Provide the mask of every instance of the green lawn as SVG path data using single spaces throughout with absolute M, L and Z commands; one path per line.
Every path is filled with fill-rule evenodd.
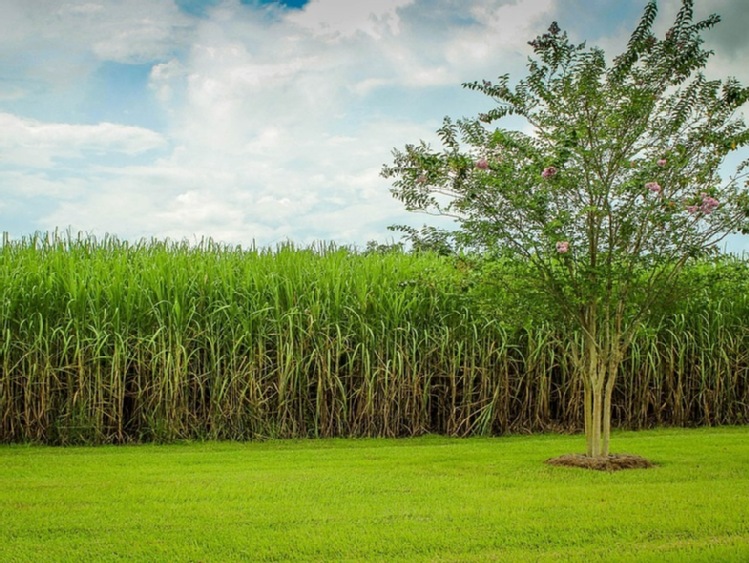
M 749 561 L 749 427 L 615 433 L 614 451 L 640 454 L 659 464 L 653 469 L 605 473 L 549 466 L 541 462 L 548 457 L 581 450 L 585 443 L 581 436 L 525 436 L 462 440 L 437 437 L 397 440 L 326 440 L 66 448 L 0 446 L 0 561 L 231 561 L 338 560 L 421 561 Z

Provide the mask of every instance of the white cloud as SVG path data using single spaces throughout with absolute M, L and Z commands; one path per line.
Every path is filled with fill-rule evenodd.
M 169 103 L 173 100 L 175 90 L 186 76 L 187 72 L 184 66 L 178 59 L 170 59 L 168 62 L 156 64 L 152 67 L 149 78 L 149 86 L 155 93 L 158 100 L 168 109 Z
M 68 227 L 86 231 L 112 232 L 125 236 L 211 237 L 232 242 L 271 244 L 288 238 L 302 243 L 321 238 L 363 244 L 367 239 L 392 237 L 383 227 L 391 223 L 422 223 L 426 218 L 406 214 L 389 193 L 389 182 L 378 175 L 382 164 L 389 161 L 391 148 L 423 138 L 432 139 L 443 114 L 475 113 L 463 105 L 460 81 L 484 78 L 521 65 L 525 56 L 506 51 L 506 43 L 533 27 L 551 0 L 472 0 L 458 6 L 450 0 L 387 0 L 383 1 L 313 0 L 302 10 L 261 9 L 226 0 L 209 12 L 207 18 L 186 23 L 183 16 L 172 13 L 166 2 L 135 0 L 128 13 L 108 1 L 68 2 L 57 8 L 58 27 L 49 22 L 34 24 L 62 47 L 61 35 L 71 29 L 72 22 L 85 23 L 74 47 L 106 59 L 135 62 L 153 59 L 149 85 L 168 118 L 168 139 L 148 129 L 108 124 L 89 126 L 42 123 L 5 114 L 0 144 L 16 164 L 56 171 L 59 157 L 81 156 L 91 151 L 113 151 L 126 154 L 171 146 L 169 154 L 162 152 L 150 163 L 114 168 L 80 159 L 81 186 L 40 217 L 38 228 Z M 188 39 L 186 54 L 175 54 Z
M 56 47 L 66 54 L 73 55 L 92 53 L 101 59 L 127 63 L 141 62 L 161 59 L 171 53 L 174 47 L 187 39 L 191 23 L 190 19 L 181 13 L 172 0 L 130 0 L 123 2 L 116 0 L 101 0 L 96 2 L 47 0 L 6 0 L 0 8 L 0 50 L 9 53 L 20 53 L 24 49 L 34 52 L 52 50 Z M 43 65 L 49 62 L 41 58 L 34 63 Z
M 35 168 L 52 166 L 54 158 L 82 158 L 85 151 L 92 151 L 99 154 L 114 153 L 134 155 L 165 146 L 166 141 L 160 134 L 144 128 L 106 123 L 94 125 L 83 125 L 59 123 L 45 123 L 34 120 L 24 119 L 8 113 L 0 113 L 0 148 L 4 163 Z
M 0 183 L 5 186 L 11 187 L 8 192 L 3 194 L 3 199 L 7 202 L 13 199 L 19 206 L 24 199 L 43 198 L 49 201 L 63 201 L 78 198 L 86 192 L 87 182 L 81 178 L 51 178 L 43 171 L 36 171 L 0 170 Z
M 316 36 L 323 37 L 329 40 L 338 40 L 360 32 L 378 39 L 385 35 L 397 35 L 400 30 L 400 18 L 398 14 L 398 9 L 414 3 L 415 0 L 380 0 L 376 2 L 341 0 L 312 0 L 298 12 L 291 12 L 285 19 L 304 29 L 310 31 Z
M 552 13 L 557 3 L 553 0 L 519 0 L 517 1 L 493 2 L 482 3 L 478 2 L 470 4 L 468 9 L 474 19 L 484 25 L 487 32 L 483 38 L 490 40 L 494 46 L 501 45 L 512 50 L 525 50 L 527 41 L 542 31 L 552 22 L 548 21 L 548 15 Z M 538 22 L 542 22 L 541 29 L 535 28 Z M 489 54 L 482 51 L 482 56 Z
M 432 141 L 443 115 L 474 115 L 492 103 L 482 95 L 461 90 L 460 82 L 493 78 L 505 72 L 522 77 L 531 38 L 544 31 L 563 3 L 553 0 L 315 0 L 298 10 L 242 4 L 237 0 L 222 0 L 201 19 L 187 16 L 168 0 L 34 0 L 8 0 L 0 9 L 0 54 L 7 59 L 23 52 L 57 52 L 58 58 L 30 57 L 35 63 L 20 67 L 54 89 L 76 89 L 101 60 L 152 65 L 145 96 L 154 96 L 163 109 L 164 132 L 122 124 L 85 125 L 65 123 L 69 118 L 30 120 L 4 108 L 27 91 L 24 80 L 0 85 L 0 187 L 19 185 L 10 208 L 17 209 L 27 200 L 46 196 L 49 206 L 38 213 L 35 228 L 111 232 L 124 237 L 157 236 L 177 238 L 209 236 L 226 242 L 270 244 L 288 239 L 307 244 L 319 238 L 362 244 L 373 237 L 383 240 L 393 236 L 383 227 L 392 223 L 422 224 L 430 219 L 405 213 L 389 192 L 389 182 L 378 175 L 382 164 L 391 160 L 390 149 L 423 139 Z M 116 155 L 119 165 L 92 155 Z M 623 33 L 611 41 L 627 41 Z
M 98 59 L 125 63 L 135 63 L 160 60 L 169 55 L 177 44 L 184 41 L 191 25 L 189 18 L 182 14 L 172 0 L 130 0 L 123 2 L 112 0 L 102 0 L 98 2 L 75 2 L 55 3 L 56 10 L 52 10 L 56 22 L 47 26 L 51 33 L 70 33 L 68 40 L 90 50 Z M 36 3 L 29 3 L 31 10 L 39 9 Z

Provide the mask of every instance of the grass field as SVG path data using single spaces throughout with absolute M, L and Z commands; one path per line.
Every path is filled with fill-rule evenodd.
M 440 438 L 287 441 L 53 448 L 18 446 L 0 446 L 0 561 L 225 561 L 248 560 L 512 561 L 537 560 L 748 561 L 749 554 L 749 426 L 711 429 L 674 429 L 615 434 L 614 451 L 640 454 L 659 464 L 653 469 L 605 473 L 547 466 L 543 459 L 583 448 L 582 437 L 550 435 L 460 439 Z

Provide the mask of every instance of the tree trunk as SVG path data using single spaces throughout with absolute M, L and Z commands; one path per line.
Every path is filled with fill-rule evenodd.
M 620 362 L 618 357 L 615 357 L 610 360 L 607 372 L 607 379 L 605 388 L 604 407 L 602 455 L 609 456 L 610 433 L 611 427 L 612 405 L 612 397 L 619 365 Z
M 584 428 L 586 439 L 586 452 L 589 457 L 593 457 L 592 427 L 593 429 L 593 389 L 590 381 L 586 374 L 584 377 L 584 421 L 585 425 Z
M 619 326 L 599 330 L 595 306 L 591 306 L 586 312 L 583 340 L 582 360 L 578 365 L 584 382 L 584 407 L 586 446 L 586 452 L 589 457 L 607 457 L 610 452 L 610 441 L 612 406 L 612 398 L 617 375 L 622 355 Z

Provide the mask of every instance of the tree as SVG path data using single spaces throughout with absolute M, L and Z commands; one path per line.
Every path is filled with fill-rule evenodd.
M 701 33 L 719 22 L 717 14 L 694 22 L 692 0 L 684 0 L 672 26 L 661 40 L 652 32 L 658 3 L 648 2 L 624 52 L 609 63 L 602 49 L 573 44 L 555 22 L 546 33 L 529 42 L 534 54 L 528 61 L 528 75 L 511 88 L 509 76 L 463 85 L 493 98 L 497 107 L 475 119 L 445 120 L 438 132 L 442 145 L 440 151 L 423 142 L 393 151 L 394 163 L 383 168 L 383 176 L 394 179 L 392 192 L 408 209 L 451 217 L 459 224 L 454 239 L 466 248 L 500 250 L 524 262 L 554 308 L 570 322 L 574 366 L 583 383 L 587 457 L 608 457 L 613 393 L 619 367 L 639 326 L 653 304 L 664 297 L 687 260 L 711 252 L 728 233 L 744 229 L 749 203 L 744 180 L 749 161 L 743 162 L 729 180 L 722 181 L 718 171 L 727 153 L 748 143 L 749 133 L 737 111 L 749 98 L 749 90 L 734 79 L 709 80 L 702 73 L 712 52 L 704 49 Z M 494 128 L 489 125 L 511 114 L 523 117 L 532 133 Z

